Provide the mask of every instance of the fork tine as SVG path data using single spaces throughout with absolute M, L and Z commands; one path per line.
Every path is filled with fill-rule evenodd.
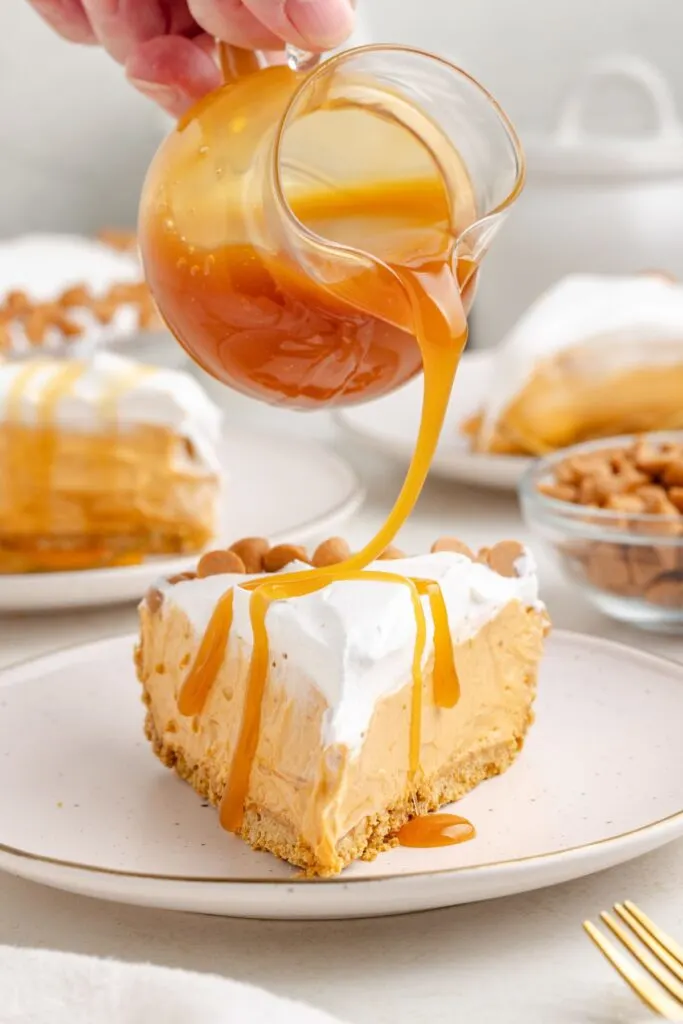
M 628 931 L 624 928 L 608 912 L 602 912 L 600 916 L 602 921 L 608 926 L 613 933 L 629 951 L 641 966 L 647 970 L 678 1002 L 683 1004 L 683 986 L 675 979 L 669 976 L 666 970 L 647 952 L 642 949 Z
M 681 1020 L 680 1010 L 671 998 L 661 991 L 655 983 L 644 973 L 633 969 L 632 965 L 618 950 L 590 921 L 584 921 L 583 927 L 590 938 L 605 957 L 627 983 L 646 1006 L 666 1019 L 671 1020 Z
M 639 938 L 642 942 L 676 977 L 679 981 L 683 983 L 683 965 L 665 946 L 660 940 L 647 929 L 633 913 L 622 904 L 614 904 L 614 910 Z M 657 927 L 650 921 L 653 928 Z M 646 915 L 641 915 L 648 921 Z
M 671 937 L 655 925 L 653 921 L 645 914 L 632 901 L 624 901 L 624 906 L 654 938 L 657 942 L 667 950 L 669 954 L 677 960 L 679 964 L 683 966 L 683 947 L 679 944 Z

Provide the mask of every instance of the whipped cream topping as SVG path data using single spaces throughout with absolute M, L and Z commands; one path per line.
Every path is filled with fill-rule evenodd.
M 28 425 L 40 423 L 46 397 L 67 366 L 81 365 L 81 371 L 60 396 L 50 414 L 50 422 L 84 432 L 111 429 L 112 419 L 120 426 L 149 424 L 166 427 L 192 443 L 200 463 L 213 472 L 218 472 L 219 464 L 216 452 L 221 430 L 221 415 L 195 379 L 183 372 L 150 367 L 111 353 L 97 352 L 85 361 L 40 357 L 29 360 L 14 360 L 0 365 L 0 422 L 11 421 Z M 22 381 L 19 394 L 15 394 L 16 383 L 29 365 L 35 368 L 28 378 Z
M 271 656 L 278 666 L 285 653 L 287 671 L 280 674 L 290 687 L 293 679 L 303 676 L 313 683 L 327 700 L 323 739 L 325 745 L 340 743 L 355 751 L 361 748 L 376 702 L 409 683 L 417 628 L 409 589 L 397 582 L 337 581 L 312 594 L 271 604 L 266 617 Z M 438 581 L 446 604 L 452 638 L 457 645 L 472 637 L 512 600 L 529 607 L 538 605 L 538 584 L 535 565 L 529 552 L 519 562 L 523 574 L 515 578 L 502 577 L 485 565 L 471 561 L 467 556 L 448 551 L 371 564 L 367 569 Z M 249 648 L 253 643 L 249 614 L 250 593 L 236 585 L 252 577 L 224 575 L 157 585 L 164 596 L 161 615 L 175 607 L 185 612 L 199 640 L 206 629 L 219 597 L 234 586 L 233 620 L 230 643 L 240 642 Z M 422 599 L 427 626 L 426 663 L 433 650 L 433 621 L 427 596 Z M 295 562 L 286 571 L 306 571 L 311 567 Z
M 56 301 L 66 289 L 84 285 L 94 298 L 103 298 L 112 286 L 119 284 L 135 284 L 143 281 L 142 265 L 134 254 L 120 252 L 100 242 L 82 236 L 29 234 L 0 243 L 0 304 L 11 291 L 23 291 L 32 302 L 40 303 Z M 131 304 L 122 304 L 116 310 L 109 324 L 101 324 L 92 312 L 84 308 L 71 308 L 68 317 L 82 328 L 83 335 L 70 342 L 70 351 L 77 352 L 84 347 L 120 340 L 139 332 L 137 309 Z M 31 349 L 20 324 L 14 323 L 10 327 L 12 350 L 20 354 Z M 47 327 L 44 344 L 47 349 L 58 346 L 62 340 L 60 331 Z
M 486 392 L 481 439 L 488 440 L 497 422 L 510 403 L 530 381 L 540 364 L 563 352 L 581 347 L 588 352 L 593 373 L 639 366 L 683 362 L 683 286 L 659 276 L 642 274 L 630 276 L 573 275 L 563 279 L 543 294 L 527 311 L 500 344 Z

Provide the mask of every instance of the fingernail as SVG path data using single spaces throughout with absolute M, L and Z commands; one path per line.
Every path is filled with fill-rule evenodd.
M 141 93 L 156 103 L 173 116 L 180 116 L 194 101 L 178 87 L 165 84 L 137 79 L 129 77 L 129 81 Z
M 349 0 L 288 0 L 286 9 L 288 18 L 298 31 L 310 45 L 323 49 L 331 48 L 345 41 L 353 29 L 354 15 L 353 8 Z

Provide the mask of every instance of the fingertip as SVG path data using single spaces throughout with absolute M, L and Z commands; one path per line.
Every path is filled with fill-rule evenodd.
M 284 41 L 300 48 L 315 51 L 322 51 L 333 48 L 344 42 L 354 27 L 354 10 L 349 0 L 243 0 L 245 7 L 264 25 Z
M 188 6 L 197 21 L 207 33 L 229 44 L 242 49 L 261 50 L 276 49 L 281 42 L 275 31 L 271 31 L 272 26 L 260 20 L 249 8 L 249 4 L 241 0 L 188 0 Z
M 221 82 L 219 69 L 209 49 L 204 47 L 201 39 L 189 39 L 179 36 L 164 36 L 139 44 L 126 60 L 125 69 L 129 81 L 143 94 L 154 101 L 173 116 L 180 116 L 199 99 L 219 86 Z
M 335 48 L 345 42 L 353 30 L 355 14 L 352 4 L 347 0 L 325 0 L 324 4 L 317 0 L 286 0 L 285 9 L 288 20 L 310 49 L 323 50 Z

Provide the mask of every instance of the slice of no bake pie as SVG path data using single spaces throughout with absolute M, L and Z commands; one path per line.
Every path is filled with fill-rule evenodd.
M 475 556 L 457 542 L 439 542 L 430 554 L 375 563 L 367 570 L 438 582 L 445 604 L 457 678 L 451 701 L 435 700 L 433 620 L 428 597 L 421 597 L 427 628 L 419 694 L 414 691 L 413 661 L 418 627 L 409 589 L 399 581 L 339 580 L 306 596 L 272 602 L 267 612 L 268 674 L 258 708 L 251 707 L 250 664 L 253 644 L 248 591 L 241 586 L 260 571 L 284 568 L 283 562 L 306 553 L 287 546 L 271 550 L 255 541 L 233 545 L 233 551 L 204 555 L 196 575 L 161 583 L 143 600 L 137 665 L 147 707 L 146 731 L 159 758 L 216 805 L 236 783 L 236 762 L 252 742 L 253 756 L 239 767 L 243 776 L 237 832 L 255 848 L 269 851 L 312 874 L 331 876 L 357 858 L 369 859 L 395 843 L 396 833 L 408 819 L 457 800 L 480 782 L 505 770 L 518 754 L 531 721 L 537 671 L 549 620 L 537 597 L 537 581 L 532 559 L 516 542 L 506 542 Z M 183 687 L 198 658 L 213 658 L 208 695 L 199 714 L 181 714 Z M 225 646 L 205 644 L 209 623 L 217 624 L 216 605 L 231 591 L 231 623 Z M 333 558 L 336 542 L 326 542 L 313 559 L 319 565 Z M 306 570 L 308 565 L 294 562 L 287 568 Z

